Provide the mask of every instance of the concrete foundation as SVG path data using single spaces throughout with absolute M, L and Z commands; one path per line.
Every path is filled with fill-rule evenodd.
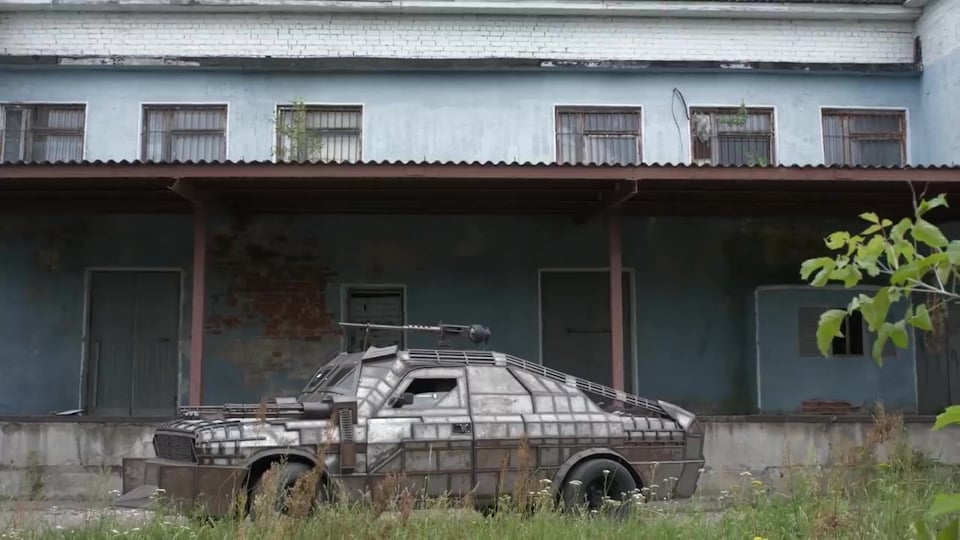
M 153 458 L 151 424 L 48 421 L 7 421 L 0 424 L 0 495 L 4 498 L 41 498 L 59 500 L 107 500 L 111 491 L 121 489 L 120 467 L 122 458 Z M 842 464 L 849 449 L 868 441 L 873 425 L 868 419 L 842 418 L 833 422 L 818 418 L 789 418 L 770 420 L 745 417 L 707 418 L 705 423 L 707 464 L 696 496 L 714 496 L 734 485 L 757 479 L 782 491 L 789 489 L 790 472 L 812 466 L 830 466 Z M 909 419 L 904 424 L 906 439 L 911 448 L 944 464 L 960 465 L 960 450 L 956 445 L 956 434 L 953 429 L 933 433 L 931 418 Z M 877 456 L 882 460 L 888 448 L 881 448 Z M 750 472 L 749 479 L 741 474 Z

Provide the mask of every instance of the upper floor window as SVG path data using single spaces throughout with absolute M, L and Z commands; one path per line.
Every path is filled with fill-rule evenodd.
M 746 165 L 766 166 L 775 164 L 775 134 L 773 110 L 768 108 L 750 108 L 743 106 L 727 108 L 692 108 L 690 120 L 693 162 L 697 164 L 737 166 Z
M 291 105 L 278 107 L 277 132 L 277 161 L 318 161 L 349 162 L 360 161 L 362 154 L 362 107 L 352 106 Z
M 556 136 L 557 140 L 557 160 L 561 163 L 594 164 L 611 164 L 626 165 L 639 164 L 642 158 L 642 149 L 641 110 L 637 108 L 604 108 L 558 108 Z
M 851 110 L 825 109 L 823 113 L 823 139 L 825 164 L 830 165 L 863 166 L 903 166 L 906 160 L 906 120 L 904 111 Z
M 52 161 L 75 161 L 83 159 L 85 112 L 85 105 L 33 104 L 10 104 L 2 106 L 2 161 L 6 162 L 23 161 L 31 162 Z
M 149 105 L 143 107 L 142 159 L 149 161 L 221 161 L 226 159 L 226 139 L 227 105 Z

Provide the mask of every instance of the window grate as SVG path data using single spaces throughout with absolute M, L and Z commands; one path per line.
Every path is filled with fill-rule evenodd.
M 642 125 L 641 110 L 637 108 L 557 108 L 556 127 L 557 158 L 560 163 L 636 165 L 642 161 Z
M 776 164 L 775 147 L 775 134 L 773 110 L 766 108 L 734 108 L 692 108 L 690 122 L 692 155 L 694 163 L 708 165 L 741 166 L 762 166 Z
M 278 106 L 276 153 L 278 161 L 356 162 L 362 159 L 362 107 L 342 107 L 309 105 L 301 107 L 289 106 Z
M 143 128 L 141 136 L 142 146 L 142 159 L 146 161 L 222 161 L 226 159 L 226 137 L 227 107 L 223 105 L 198 105 L 158 106 L 152 105 L 143 107 Z
M 2 107 L 3 128 L 0 142 L 2 162 L 80 161 L 83 157 L 85 105 L 56 105 L 38 104 L 22 105 L 10 104 Z
M 861 166 L 903 166 L 906 160 L 906 120 L 904 111 L 850 110 L 824 110 L 822 119 L 823 131 L 824 158 L 827 165 Z

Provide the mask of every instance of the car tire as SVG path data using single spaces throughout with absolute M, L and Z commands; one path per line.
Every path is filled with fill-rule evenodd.
M 288 506 L 285 501 L 285 497 L 298 481 L 311 473 L 312 469 L 310 465 L 299 462 L 287 462 L 280 465 L 277 480 L 277 489 L 279 492 L 276 498 L 276 504 L 273 510 L 276 513 L 284 514 L 288 513 Z M 250 505 L 250 511 L 251 517 L 256 518 L 255 513 L 257 505 L 254 503 L 258 498 L 265 494 L 267 488 L 264 484 L 265 471 L 256 481 L 251 492 Z M 318 486 L 318 497 L 313 501 L 318 503 L 319 493 L 323 486 Z
M 630 501 L 638 487 L 634 478 L 627 468 L 615 460 L 604 458 L 595 458 L 583 461 L 574 466 L 563 480 L 562 491 L 562 500 L 565 510 L 569 512 L 588 511 L 600 511 L 604 496 L 620 503 L 616 513 L 621 516 L 629 512 Z

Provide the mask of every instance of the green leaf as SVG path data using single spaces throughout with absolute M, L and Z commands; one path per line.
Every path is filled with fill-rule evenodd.
M 914 226 L 912 234 L 916 240 L 932 247 L 939 248 L 947 246 L 949 242 L 945 236 L 938 227 L 922 219 L 918 218 Z
M 806 281 L 812 273 L 818 271 L 828 264 L 831 265 L 831 271 L 834 263 L 833 259 L 826 257 L 819 257 L 821 258 L 808 259 L 802 263 L 800 273 L 802 279 Z
M 908 341 L 908 334 L 905 326 L 906 322 L 902 320 L 893 324 L 890 333 L 890 337 L 896 346 L 902 349 L 907 347 Z
M 872 357 L 878 364 L 882 365 L 883 350 L 890 337 L 890 333 L 893 325 L 887 322 L 881 326 L 878 332 L 878 336 L 873 345 L 872 350 Z
M 932 323 L 929 312 L 925 304 L 921 304 L 915 307 L 914 316 L 910 319 L 910 323 L 916 328 L 927 331 L 932 331 L 933 329 Z
M 825 244 L 829 249 L 834 250 L 840 249 L 850 238 L 850 233 L 843 231 L 839 231 L 830 234 L 825 240 Z
M 830 273 L 830 279 L 838 281 L 843 281 L 846 288 L 850 288 L 858 284 L 862 278 L 862 275 L 856 267 L 847 265 L 849 266 L 843 266 Z
M 949 522 L 937 535 L 937 540 L 958 540 L 960 537 L 960 520 L 954 519 Z
M 954 493 L 947 494 L 945 493 L 937 493 L 927 512 L 927 516 L 933 518 L 941 516 L 960 512 L 960 494 Z
M 871 223 L 879 224 L 880 220 L 877 214 L 872 212 L 860 213 L 859 217 Z
M 935 423 L 932 429 L 935 430 L 939 430 L 947 426 L 960 423 L 960 405 L 952 405 L 947 407 L 944 411 L 937 416 Z
M 884 218 L 881 223 L 882 227 L 889 227 L 891 224 L 892 226 L 892 221 L 888 219 Z
M 960 265 L 960 240 L 953 240 L 948 244 L 947 248 L 947 252 L 950 264 L 955 265 Z
M 919 217 L 936 208 L 941 207 L 947 207 L 946 194 L 941 194 L 931 199 L 921 201 L 918 206 L 917 215 Z
M 911 229 L 913 225 L 911 220 L 907 218 L 904 218 L 894 226 L 891 230 L 890 234 L 892 239 L 897 240 L 903 240 L 906 232 Z
M 860 295 L 860 310 L 871 331 L 877 331 L 885 321 L 890 307 L 889 288 L 882 288 L 871 298 L 865 295 Z
M 915 532 L 918 539 L 925 540 L 934 540 L 933 535 L 929 531 L 926 525 L 922 520 L 918 519 L 913 524 L 913 528 Z
M 835 337 L 844 337 L 840 330 L 841 326 L 847 314 L 846 310 L 836 309 L 832 309 L 821 314 L 816 334 L 818 347 L 823 356 L 829 356 L 829 352 L 832 342 Z

